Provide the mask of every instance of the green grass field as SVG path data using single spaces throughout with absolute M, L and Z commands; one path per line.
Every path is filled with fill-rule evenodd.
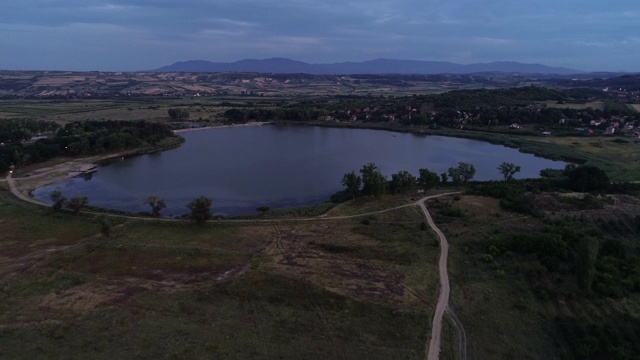
M 437 261 L 439 251 L 432 233 L 420 230 L 422 215 L 416 207 L 376 215 L 366 225 L 359 219 L 306 222 L 275 222 L 247 224 L 215 223 L 204 225 L 110 220 L 114 228 L 108 239 L 99 233 L 99 224 L 91 217 L 53 213 L 49 210 L 20 204 L 4 191 L 0 193 L 0 257 L 3 264 L 0 280 L 0 351 L 1 358 L 124 358 L 343 358 L 354 359 L 423 358 L 438 286 Z
M 451 245 L 449 262 L 452 306 L 463 324 L 467 333 L 469 354 L 483 358 L 505 358 L 514 359 L 593 358 L 576 356 L 582 351 L 594 351 L 598 349 L 580 348 L 580 342 L 589 328 L 603 327 L 609 335 L 600 339 L 600 351 L 613 351 L 607 343 L 613 339 L 626 339 L 631 344 L 635 343 L 633 330 L 640 322 L 637 316 L 640 305 L 640 297 L 636 294 L 615 298 L 600 295 L 586 296 L 575 288 L 575 277 L 563 275 L 543 275 L 548 271 L 530 255 L 522 257 L 512 253 L 497 254 L 497 250 L 491 247 L 492 239 L 522 233 L 535 233 L 551 226 L 551 219 L 513 213 L 502 209 L 497 199 L 474 196 L 463 196 L 460 201 L 448 202 L 452 208 L 459 211 L 459 216 L 445 215 L 458 213 L 454 211 L 442 211 L 438 203 L 431 204 L 436 220 L 449 239 Z M 598 223 L 597 218 L 603 224 L 615 224 L 611 228 L 601 227 L 603 239 L 625 239 L 632 244 L 638 233 L 628 229 L 634 226 L 632 218 L 640 213 L 637 201 L 631 200 L 635 205 L 627 205 L 624 209 L 608 206 L 590 211 L 579 210 L 580 215 L 587 217 L 586 223 Z M 548 216 L 558 219 L 574 216 L 572 211 L 550 212 Z M 575 352 L 569 350 L 573 346 Z

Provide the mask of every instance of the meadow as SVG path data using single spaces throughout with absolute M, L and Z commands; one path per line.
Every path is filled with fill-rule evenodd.
M 92 216 L 54 213 L 49 209 L 22 204 L 3 190 L 0 194 L 0 250 L 3 271 L 0 275 L 0 358 L 67 358 L 82 354 L 84 358 L 183 358 L 206 357 L 241 358 L 344 358 L 381 359 L 393 357 L 422 358 L 437 294 L 437 259 L 439 251 L 434 235 L 420 228 L 423 214 L 416 208 L 410 207 L 361 219 L 325 220 L 311 222 L 277 221 L 241 223 L 215 222 L 203 226 L 187 223 L 137 221 L 110 218 L 112 230 L 108 238 L 100 233 L 100 226 Z

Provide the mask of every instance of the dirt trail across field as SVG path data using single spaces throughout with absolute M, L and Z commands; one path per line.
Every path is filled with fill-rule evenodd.
M 447 267 L 449 245 L 445 235 L 442 232 L 435 224 L 425 204 L 426 200 L 437 196 L 421 198 L 418 203 L 424 214 L 430 227 L 437 235 L 440 241 L 440 248 L 441 250 L 439 262 L 439 274 L 441 289 L 432 322 L 431 333 L 431 337 L 427 349 L 427 360 L 435 360 L 439 359 L 441 342 L 442 322 L 444 314 L 448 307 L 450 291 L 450 286 Z M 466 337 L 460 336 L 459 342 L 460 355 L 464 354 L 466 359 L 466 344 L 463 343 Z M 454 322 L 458 332 L 464 334 L 464 330 L 460 328 L 459 320 Z M 465 351 L 461 351 L 464 347 Z
M 448 193 L 439 194 L 424 197 L 415 202 L 387 209 L 371 212 L 351 215 L 335 216 L 324 216 L 308 218 L 276 219 L 217 220 L 221 222 L 248 223 L 265 222 L 273 223 L 277 221 L 315 221 L 349 219 L 392 211 L 407 207 L 418 206 L 421 208 L 430 227 L 437 235 L 440 241 L 439 277 L 441 286 L 440 293 L 433 318 L 431 330 L 431 337 L 426 351 L 427 359 L 432 360 L 439 359 L 441 341 L 442 321 L 444 314 L 448 309 L 450 289 L 447 266 L 448 250 L 449 245 L 445 236 L 442 232 L 435 224 L 425 204 L 428 199 L 457 194 L 461 192 L 450 192 Z M 50 207 L 50 205 L 36 200 L 20 192 L 17 187 L 11 173 L 5 177 L 12 194 L 19 199 L 36 205 Z M 460 357 L 466 360 L 466 336 L 458 319 L 454 317 L 454 324 L 460 337 L 459 341 Z M 162 218 L 148 218 L 111 214 L 105 214 L 106 216 L 132 219 L 170 222 L 189 221 L 185 220 Z M 88 211 L 82 213 L 93 213 Z

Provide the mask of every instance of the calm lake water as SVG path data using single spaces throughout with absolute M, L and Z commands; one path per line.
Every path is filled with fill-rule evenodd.
M 497 166 L 504 161 L 520 165 L 522 169 L 516 178 L 539 177 L 539 170 L 546 168 L 562 169 L 566 163 L 544 159 L 506 147 L 467 139 L 409 134 L 363 129 L 344 129 L 298 126 L 266 126 L 213 129 L 182 133 L 187 142 L 177 149 L 115 161 L 98 169 L 89 180 L 79 177 L 33 190 L 33 196 L 42 201 L 49 201 L 50 192 L 58 188 L 69 198 L 75 196 L 88 196 L 90 205 L 134 212 L 150 210 L 143 202 L 148 195 L 157 195 L 165 200 L 168 207 L 161 212 L 165 217 L 187 214 L 186 204 L 198 196 L 206 196 L 213 199 L 213 213 L 228 215 L 254 214 L 258 206 L 265 204 L 275 208 L 315 204 L 327 200 L 330 195 L 343 188 L 340 181 L 344 173 L 360 169 L 365 163 L 374 162 L 387 177 L 402 169 L 417 175 L 419 168 L 427 168 L 440 174 L 461 161 L 474 164 L 477 170 L 475 180 L 501 179 Z

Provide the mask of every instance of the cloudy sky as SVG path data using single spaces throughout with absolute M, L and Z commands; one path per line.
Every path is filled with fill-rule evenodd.
M 380 58 L 449 61 L 463 64 L 496 61 L 516 61 L 566 67 L 590 71 L 640 71 L 640 0 L 288 0 L 14 0 L 4 2 L 0 14 L 0 69 L 136 71 L 156 68 L 179 61 L 199 59 L 220 62 L 229 62 L 247 58 L 285 57 L 311 63 L 358 61 Z

